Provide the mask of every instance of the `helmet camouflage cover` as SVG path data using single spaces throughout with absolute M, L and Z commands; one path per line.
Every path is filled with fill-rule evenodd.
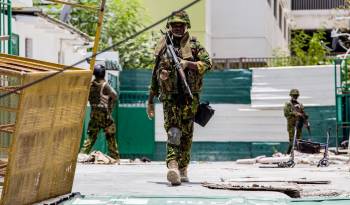
M 187 26 L 187 28 L 191 28 L 190 20 L 188 14 L 184 11 L 176 11 L 178 12 L 174 12 L 172 16 L 169 17 L 167 23 L 166 27 L 169 28 L 169 25 L 172 23 L 185 23 Z
M 291 89 L 289 94 L 290 96 L 294 95 L 298 95 L 299 97 L 299 90 L 297 89 Z

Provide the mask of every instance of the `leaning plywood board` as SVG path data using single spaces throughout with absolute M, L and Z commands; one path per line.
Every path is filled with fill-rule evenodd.
M 71 191 L 82 130 L 82 126 L 88 94 L 89 86 L 91 78 L 91 72 L 87 70 L 75 69 L 70 69 L 49 79 L 27 88 L 20 92 L 18 106 L 16 112 L 16 119 L 13 133 L 11 137 L 11 145 L 9 149 L 8 162 L 2 194 L 1 205 L 18 204 L 29 204 L 57 196 L 69 193 Z M 23 58 L 0 55 L 0 74 L 5 75 L 7 73 L 18 74 L 22 86 L 62 69 L 63 66 L 55 64 Z

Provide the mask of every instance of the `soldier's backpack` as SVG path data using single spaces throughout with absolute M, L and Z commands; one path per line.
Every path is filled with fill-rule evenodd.
M 303 153 L 310 153 L 308 154 L 320 153 L 321 145 L 322 144 L 315 142 L 310 141 L 312 140 L 298 140 L 297 143 L 297 150 Z

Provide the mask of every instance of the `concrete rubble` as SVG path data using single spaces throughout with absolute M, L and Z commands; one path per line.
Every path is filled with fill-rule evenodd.
M 103 153 L 99 151 L 94 151 L 89 154 L 90 155 L 86 154 L 79 153 L 77 161 L 80 163 L 97 164 L 114 164 L 118 163 L 118 161 Z
M 235 162 L 238 164 L 275 164 L 281 162 L 285 162 L 289 160 L 290 156 L 285 154 L 279 153 L 274 153 L 272 157 L 260 156 L 254 158 L 246 159 L 240 159 Z M 324 153 L 312 154 L 301 153 L 301 152 L 296 151 L 294 152 L 295 158 L 294 160 L 296 164 L 302 164 L 317 165 L 324 155 Z M 350 157 L 345 155 L 336 155 L 332 152 L 328 152 L 328 159 L 330 164 L 337 164 L 339 165 L 344 164 L 348 164 L 350 160 Z

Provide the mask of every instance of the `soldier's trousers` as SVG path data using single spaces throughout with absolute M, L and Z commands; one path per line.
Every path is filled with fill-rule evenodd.
M 166 160 L 167 164 L 172 160 L 176 160 L 179 165 L 179 169 L 187 167 L 190 161 L 191 150 L 193 134 L 193 129 L 194 123 L 193 119 L 198 107 L 198 97 L 196 96 L 194 100 L 190 100 L 189 102 L 185 102 L 185 104 L 181 104 L 171 101 L 167 101 L 163 102 L 164 120 L 165 121 L 164 126 L 168 134 L 168 139 L 170 134 L 168 133 L 169 129 L 174 127 L 179 129 L 181 132 L 180 145 L 175 145 L 168 142 L 167 145 L 167 155 Z
M 290 153 L 292 149 L 294 136 L 295 128 L 295 123 L 287 123 L 287 127 L 289 138 L 289 148 L 288 146 L 287 154 L 289 154 Z M 297 139 L 301 139 L 302 129 L 303 128 L 297 128 L 296 139 L 297 141 Z
M 88 154 L 89 154 L 91 150 L 97 139 L 98 134 L 101 129 L 105 130 L 104 131 L 108 146 L 108 150 L 109 156 L 115 159 L 119 159 L 120 158 L 115 139 L 115 130 L 116 132 L 115 124 L 113 120 L 108 113 L 104 112 L 93 112 L 92 110 L 91 119 L 88 126 L 88 137 L 84 142 L 84 144 L 82 148 L 82 152 Z

